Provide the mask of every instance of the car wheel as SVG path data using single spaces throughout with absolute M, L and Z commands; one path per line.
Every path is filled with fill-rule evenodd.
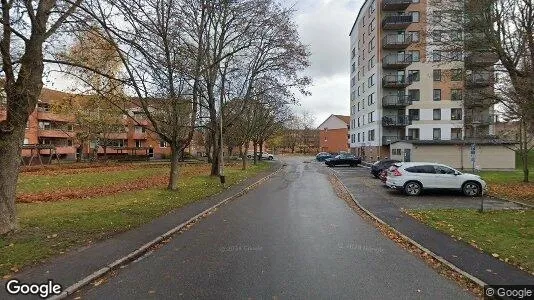
M 404 191 L 407 195 L 412 196 L 417 196 L 421 194 L 422 190 L 422 186 L 419 182 L 413 181 L 409 181 L 411 182 L 407 182 L 404 187 Z
M 273 156 L 269 156 L 268 159 L 269 160 L 273 160 L 274 159 Z
M 469 182 L 464 183 L 462 190 L 465 196 L 472 197 L 479 196 L 481 193 L 481 188 L 479 183 L 471 181 Z

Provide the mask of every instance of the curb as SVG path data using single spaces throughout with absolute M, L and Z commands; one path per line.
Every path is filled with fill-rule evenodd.
M 222 200 L 218 203 L 208 208 L 189 219 L 166 232 L 147 243 L 125 256 L 120 258 L 96 271 L 68 287 L 60 294 L 48 298 L 46 299 L 55 300 L 64 299 L 95 280 L 104 276 L 114 270 L 115 270 L 144 255 L 154 246 L 169 238 L 190 224 L 195 222 L 214 210 L 230 201 L 240 197 L 280 172 L 286 165 L 282 164 L 278 169 L 253 183 L 235 194 Z
M 418 248 L 449 268 L 454 271 L 462 275 L 468 279 L 482 288 L 487 284 L 480 279 L 464 271 L 442 257 L 433 252 L 402 233 L 393 227 L 388 224 L 384 221 L 362 206 L 356 199 L 352 193 L 348 189 L 339 178 L 335 172 L 333 172 L 334 177 L 337 179 L 345 191 L 349 194 L 351 198 L 358 207 L 374 220 L 379 223 L 385 226 L 407 242 Z

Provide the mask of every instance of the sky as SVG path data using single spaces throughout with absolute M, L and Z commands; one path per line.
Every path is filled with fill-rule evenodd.
M 310 89 L 312 95 L 307 97 L 301 97 L 299 106 L 294 109 L 298 112 L 305 111 L 315 115 L 315 125 L 319 125 L 331 114 L 350 115 L 350 89 L 350 67 L 349 58 L 350 48 L 349 33 L 360 7 L 364 0 L 297 0 L 296 5 L 297 12 L 295 16 L 302 42 L 308 46 L 312 54 L 310 59 L 311 65 L 306 74 L 313 78 L 313 85 Z

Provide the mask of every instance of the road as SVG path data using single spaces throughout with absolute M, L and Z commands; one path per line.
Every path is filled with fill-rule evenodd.
M 322 165 L 303 158 L 288 158 L 286 169 L 253 191 L 221 208 L 210 216 L 148 255 L 122 269 L 103 283 L 85 290 L 75 296 L 84 299 L 193 299 L 415 299 L 435 298 L 446 299 L 467 299 L 473 297 L 453 282 L 441 276 L 416 257 L 396 245 L 350 209 L 345 202 L 337 197 L 328 180 L 328 170 Z

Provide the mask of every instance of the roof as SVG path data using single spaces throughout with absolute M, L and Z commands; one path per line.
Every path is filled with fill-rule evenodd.
M 485 145 L 512 145 L 518 143 L 515 141 L 496 139 L 487 139 L 485 140 L 419 140 L 399 141 L 391 144 L 400 143 L 410 143 L 414 145 L 466 145 L 470 144 Z
M 343 121 L 348 125 L 350 122 L 350 116 L 340 115 L 334 115 L 334 116 Z
M 350 31 L 349 36 L 351 36 L 355 26 L 356 26 L 358 19 L 363 9 L 366 5 L 368 0 L 365 0 L 363 4 L 361 6 L 355 21 L 354 22 L 352 26 Z

